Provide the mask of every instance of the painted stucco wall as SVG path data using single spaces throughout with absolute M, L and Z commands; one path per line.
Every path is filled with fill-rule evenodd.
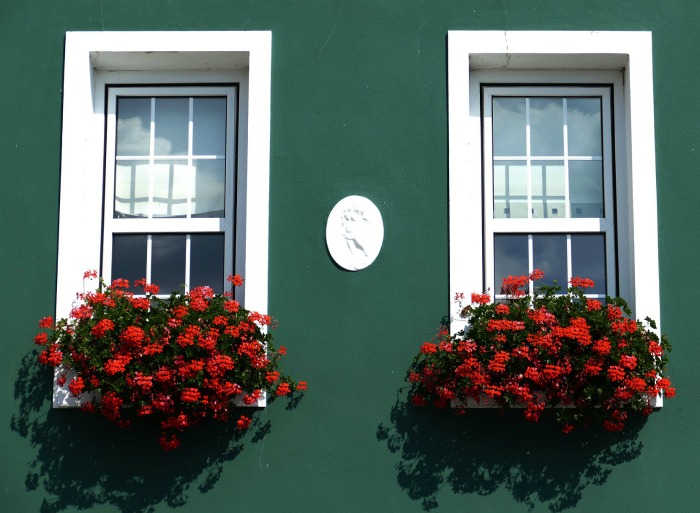
M 9 512 L 118 511 L 408 512 L 424 510 L 494 512 L 546 511 L 687 512 L 697 509 L 700 452 L 697 371 L 700 354 L 696 331 L 700 234 L 695 221 L 700 182 L 698 170 L 700 97 L 694 91 L 700 77 L 700 5 L 694 0 L 347 0 L 179 0 L 157 1 L 37 0 L 23 3 L 4 0 L 0 9 L 0 303 L 3 355 L 0 361 L 0 510 Z M 295 409 L 280 400 L 257 415 L 257 426 L 240 439 L 220 426 L 205 426 L 186 436 L 182 449 L 165 455 L 153 441 L 156 432 L 119 431 L 102 419 L 75 411 L 50 410 L 50 372 L 36 367 L 33 339 L 37 319 L 54 311 L 56 267 L 63 47 L 66 30 L 269 30 L 273 31 L 269 312 L 279 321 L 275 339 L 289 348 L 285 369 L 309 381 L 310 389 Z M 563 437 L 553 424 L 526 425 L 517 413 L 503 417 L 492 411 L 470 411 L 465 417 L 406 407 L 404 374 L 420 343 L 430 338 L 448 307 L 446 34 L 451 29 L 570 30 L 649 30 L 653 33 L 661 282 L 662 326 L 674 345 L 671 374 L 679 394 L 663 410 L 619 436 L 594 430 Z M 354 274 L 337 269 L 327 254 L 324 237 L 326 216 L 339 199 L 352 193 L 369 197 L 380 208 L 385 224 L 384 246 L 374 265 Z

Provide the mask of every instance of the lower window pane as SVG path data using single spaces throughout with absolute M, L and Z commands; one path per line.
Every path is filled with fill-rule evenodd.
M 605 260 L 605 236 L 602 234 L 577 234 L 571 236 L 572 262 L 572 274 L 579 277 L 592 279 L 595 284 L 594 288 L 589 289 L 585 292 L 596 294 L 606 294 L 607 288 L 607 282 Z
M 144 234 L 115 234 L 113 237 L 112 250 L 112 265 L 111 274 L 112 280 L 119 278 L 127 279 L 133 285 L 134 280 L 146 278 L 147 272 L 147 242 L 148 236 Z
M 499 234 L 494 236 L 494 268 L 495 272 L 494 289 L 494 293 L 500 293 L 503 279 L 509 276 L 523 276 L 529 274 L 528 255 L 528 235 Z
M 533 269 L 541 269 L 544 273 L 544 279 L 537 285 L 558 285 L 564 293 L 568 285 L 567 260 L 567 236 L 563 234 L 548 235 L 533 235 Z
M 165 294 L 169 294 L 174 291 L 184 291 L 186 258 L 186 235 L 182 234 L 163 234 L 159 235 L 152 235 L 151 282 L 160 286 L 161 293 Z
M 224 270 L 224 234 L 201 234 L 191 235 L 190 280 L 190 288 L 206 285 L 212 287 L 215 293 L 219 294 L 223 294 Z

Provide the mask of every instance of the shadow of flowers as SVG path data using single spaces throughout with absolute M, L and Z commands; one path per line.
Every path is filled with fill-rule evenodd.
M 379 424 L 376 437 L 401 458 L 397 466 L 399 484 L 413 500 L 421 501 L 425 511 L 437 508 L 439 491 L 447 485 L 454 493 L 488 495 L 502 488 L 507 489 L 516 501 L 525 504 L 531 511 L 540 503 L 554 513 L 575 507 L 588 487 L 605 483 L 615 466 L 638 458 L 643 447 L 637 436 L 646 419 L 640 416 L 629 420 L 624 432 L 613 434 L 597 428 L 583 429 L 564 436 L 552 418 L 543 418 L 539 424 L 532 424 L 522 419 L 522 411 L 514 410 L 503 412 L 487 409 L 469 409 L 464 416 L 456 416 L 453 411 L 442 411 L 429 408 L 415 408 L 399 396 L 391 411 L 390 425 Z
M 166 503 L 172 507 L 184 505 L 192 488 L 202 493 L 211 489 L 221 478 L 225 462 L 234 460 L 243 449 L 243 443 L 259 443 L 271 430 L 270 422 L 255 421 L 248 433 L 241 433 L 229 424 L 217 422 L 204 423 L 182 434 L 182 446 L 174 451 L 164 453 L 157 442 L 158 426 L 145 422 L 127 429 L 118 428 L 100 416 L 88 414 L 76 409 L 55 410 L 51 408 L 50 386 L 52 370 L 36 363 L 36 352 L 24 356 L 15 385 L 14 395 L 18 402 L 18 410 L 11 416 L 11 429 L 20 436 L 29 440 L 34 450 L 34 460 L 30 462 L 25 484 L 28 491 L 41 489 L 46 496 L 41 507 L 41 513 L 54 513 L 69 509 L 89 509 L 101 504 L 109 504 L 124 512 L 152 512 L 159 503 Z

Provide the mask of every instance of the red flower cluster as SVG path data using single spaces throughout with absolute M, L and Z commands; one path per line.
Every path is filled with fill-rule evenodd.
M 101 282 L 97 291 L 78 295 L 83 303 L 73 309 L 69 319 L 62 319 L 56 323 L 49 317 L 42 318 L 38 326 L 52 331 L 39 333 L 34 341 L 44 347 L 39 356 L 40 363 L 54 366 L 65 365 L 77 373 L 71 380 L 62 373 L 58 379 L 59 386 L 67 385 L 71 394 L 78 397 L 85 393 L 95 393 L 96 400 L 83 402 L 83 410 L 99 412 L 118 426 L 126 427 L 137 417 L 156 418 L 161 428 L 160 444 L 166 451 L 180 446 L 177 433 L 196 424 L 205 417 L 228 421 L 238 398 L 246 405 L 255 405 L 265 392 L 272 397 L 289 395 L 306 390 L 306 382 L 296 382 L 278 370 L 280 357 L 287 351 L 282 347 L 276 350 L 265 328 L 271 321 L 269 316 L 247 310 L 231 298 L 231 293 L 216 296 L 210 287 L 199 287 L 186 294 L 173 294 L 167 299 L 158 298 L 159 286 L 137 279 L 134 284 L 144 290 L 144 295 L 136 296 L 130 290 L 128 280 L 116 279 L 109 287 Z M 253 420 L 241 415 L 236 422 L 237 429 L 247 429 Z M 235 276 L 228 279 L 235 287 L 243 283 L 242 278 Z M 84 277 L 96 277 L 92 271 Z
M 501 290 L 508 296 L 505 302 L 493 304 L 487 294 L 472 294 L 472 305 L 462 310 L 469 321 L 468 327 L 454 336 L 441 330 L 432 342 L 423 343 L 407 377 L 411 387 L 411 400 L 414 405 L 444 407 L 452 402 L 462 414 L 468 401 L 487 401 L 499 407 L 524 406 L 524 417 L 531 421 L 538 421 L 547 407 L 558 407 L 556 415 L 566 434 L 577 426 L 600 422 L 607 430 L 616 431 L 623 429 L 628 409 L 651 414 L 650 399 L 660 394 L 673 398 L 675 390 L 664 373 L 671 347 L 665 336 L 657 337 L 655 322 L 647 318 L 647 324 L 632 320 L 626 302 L 619 298 L 606 298 L 606 307 L 599 300 L 586 297 L 584 291 L 595 285 L 591 279 L 575 277 L 565 294 L 559 294 L 559 287 L 539 286 L 533 295 L 526 294 L 530 281 L 541 279 L 544 273 L 536 269 L 530 276 L 510 277 L 505 279 Z

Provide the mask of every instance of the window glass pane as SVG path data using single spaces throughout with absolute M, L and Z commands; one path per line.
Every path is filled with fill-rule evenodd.
M 160 234 L 158 235 L 152 235 L 152 247 L 151 282 L 160 286 L 160 289 L 163 294 L 169 294 L 174 291 L 184 291 L 183 286 L 185 282 L 186 248 L 186 236 L 181 234 Z
M 494 163 L 494 218 L 528 218 L 527 205 L 527 167 L 526 162 L 498 161 Z
M 569 177 L 571 217 L 578 218 L 604 218 L 603 177 L 602 161 L 596 160 L 594 161 L 569 161 Z
M 563 143 L 563 98 L 530 98 L 530 130 L 531 154 L 538 156 L 564 156 Z
M 191 244 L 190 271 L 190 288 L 206 285 L 212 287 L 215 293 L 219 294 L 223 294 L 224 272 L 224 234 L 194 234 L 190 236 Z
M 565 169 L 563 161 L 533 161 L 531 165 L 532 181 L 532 218 L 565 218 Z
M 186 155 L 188 151 L 189 109 L 189 98 L 155 98 L 155 156 L 178 155 Z
M 551 235 L 547 234 L 539 235 L 532 235 L 533 243 L 533 268 L 541 269 L 544 273 L 544 279 L 537 284 L 556 285 L 560 286 L 564 292 L 568 285 L 567 258 L 567 236 L 562 234 Z
M 607 287 L 605 259 L 605 238 L 604 234 L 576 234 L 571 236 L 572 264 L 572 274 L 579 277 L 592 279 L 595 283 L 595 287 L 591 289 L 587 289 L 586 292 L 597 294 L 606 294 Z
M 144 234 L 115 234 L 113 237 L 112 250 L 112 267 L 111 272 L 112 280 L 119 278 L 127 279 L 133 287 L 134 280 L 145 278 L 147 273 L 147 240 L 148 236 Z
M 137 160 L 121 160 L 116 163 L 115 184 L 114 213 L 114 218 L 133 217 L 147 217 L 149 204 L 149 165 L 147 161 Z
M 193 103 L 193 155 L 217 155 L 221 156 L 225 155 L 226 130 L 226 98 L 194 98 Z
M 224 217 L 225 195 L 225 161 L 222 159 L 196 159 L 194 163 L 193 171 L 195 179 L 192 201 L 193 217 Z
M 145 156 L 150 154 L 150 135 L 151 101 L 149 98 L 117 98 L 117 121 L 116 156 Z
M 152 207 L 153 217 L 186 217 L 188 209 L 187 199 L 192 185 L 192 179 L 193 171 L 192 167 L 187 165 L 185 160 L 177 161 L 162 161 L 152 165 L 153 179 L 153 203 Z
M 567 110 L 568 154 L 572 156 L 602 156 L 601 106 L 601 98 L 567 98 Z
M 529 274 L 528 243 L 528 235 L 498 234 L 494 236 L 494 286 L 495 288 L 494 293 L 500 293 L 503 279 L 509 276 L 523 276 Z
M 526 133 L 525 98 L 493 98 L 492 106 L 493 134 L 493 152 L 494 156 L 526 156 Z

